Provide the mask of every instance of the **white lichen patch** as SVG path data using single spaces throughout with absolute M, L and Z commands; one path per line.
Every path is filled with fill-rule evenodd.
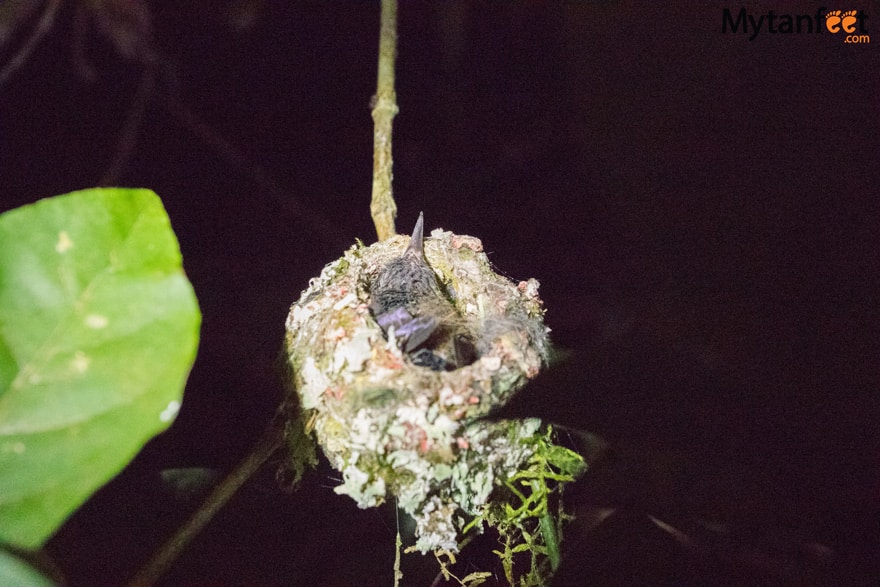
M 97 314 L 90 314 L 86 316 L 84 321 L 86 326 L 91 329 L 101 329 L 106 328 L 109 322 L 107 317 L 103 315 Z
M 73 372 L 79 374 L 85 373 L 88 369 L 91 363 L 91 358 L 82 351 L 76 351 L 70 362 L 70 367 Z
M 159 414 L 159 418 L 161 422 L 169 422 L 173 420 L 179 412 L 181 405 L 179 401 L 175 400 L 171 400 L 167 405 L 165 409 Z
M 502 405 L 542 368 L 548 352 L 547 332 L 535 279 L 517 284 L 493 271 L 479 239 L 436 229 L 424 242 L 425 255 L 475 339 L 479 359 L 452 371 L 435 371 L 416 365 L 398 348 L 392 332 L 387 338 L 369 310 L 370 285 L 384 264 L 403 253 L 410 237 L 398 236 L 372 246 L 354 245 L 340 259 L 326 266 L 292 306 L 286 322 L 286 346 L 298 397 L 296 403 L 306 412 L 305 419 L 332 465 L 342 472 L 343 482 L 335 491 L 353 498 L 360 507 L 377 506 L 391 495 L 417 522 L 418 548 L 423 551 L 441 548 L 456 552 L 462 527 L 485 506 L 493 490 L 515 474 L 533 454 L 529 440 L 540 426 L 537 420 L 488 422 L 480 419 Z
M 5 453 L 19 454 L 23 454 L 26 450 L 26 445 L 22 442 L 17 441 L 13 442 L 4 442 L 2 445 L 2 449 L 0 449 L 0 452 Z
M 62 254 L 69 250 L 69 249 L 73 248 L 74 244 L 69 235 L 66 231 L 60 231 L 58 237 L 56 244 L 55 249 L 57 253 Z

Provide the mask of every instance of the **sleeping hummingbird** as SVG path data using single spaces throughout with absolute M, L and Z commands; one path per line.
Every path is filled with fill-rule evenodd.
M 423 214 L 419 214 L 409 245 L 403 254 L 384 265 L 371 285 L 371 297 L 370 310 L 387 337 L 390 328 L 394 327 L 394 335 L 404 352 L 409 356 L 413 363 L 436 371 L 453 370 L 471 363 L 476 359 L 476 351 L 473 339 L 425 256 L 423 244 L 424 232 Z

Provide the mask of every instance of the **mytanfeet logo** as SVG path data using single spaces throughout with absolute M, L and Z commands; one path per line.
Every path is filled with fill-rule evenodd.
M 749 35 L 749 40 L 753 41 L 761 34 L 819 34 L 826 32 L 840 36 L 846 44 L 870 44 L 870 37 L 867 26 L 868 16 L 863 10 L 831 10 L 822 6 L 813 14 L 800 14 L 778 13 L 772 10 L 759 14 L 752 13 L 743 7 L 735 14 L 730 8 L 724 8 L 722 14 L 722 33 L 740 33 Z
M 825 16 L 825 24 L 828 31 L 832 33 L 837 33 L 841 32 L 851 34 L 856 32 L 856 23 L 859 22 L 859 28 L 861 33 L 867 33 L 864 23 L 868 16 L 861 14 L 856 10 L 849 10 L 845 11 L 837 10 L 831 10 Z M 845 40 L 845 42 L 860 42 L 870 43 L 870 38 L 868 34 L 862 35 L 851 35 L 859 40 Z

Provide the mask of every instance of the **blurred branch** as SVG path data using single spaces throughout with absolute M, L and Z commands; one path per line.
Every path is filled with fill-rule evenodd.
M 284 426 L 277 421 L 273 421 L 263 434 L 255 447 L 227 477 L 223 479 L 187 521 L 153 556 L 137 573 L 129 583 L 129 587 L 142 587 L 155 584 L 182 553 L 192 540 L 210 521 L 238 490 L 281 445 L 284 439 Z
M 235 145 L 222 134 L 201 119 L 181 101 L 169 92 L 161 92 L 159 104 L 165 111 L 179 122 L 210 149 L 229 164 L 247 173 L 262 191 L 262 195 L 268 196 L 286 212 L 292 216 L 310 224 L 319 238 L 327 244 L 335 247 L 350 241 L 350 237 L 343 232 L 340 227 L 329 220 L 327 216 L 298 201 L 295 196 L 285 189 L 260 165 L 251 160 Z
M 379 241 L 384 240 L 396 234 L 395 221 L 397 210 L 392 191 L 392 122 L 398 110 L 394 88 L 394 67 L 396 55 L 397 33 L 397 0 L 382 0 L 377 86 L 372 113 L 374 124 L 374 157 L 371 212 Z
M 118 183 L 136 148 L 141 125 L 147 104 L 151 96 L 155 85 L 157 68 L 155 63 L 147 63 L 141 77 L 125 122 L 119 136 L 111 163 L 99 181 L 98 186 L 110 186 Z
M 62 0 L 49 0 L 41 16 L 32 33 L 24 43 L 20 49 L 0 71 L 0 87 L 25 63 L 39 43 L 52 27 Z

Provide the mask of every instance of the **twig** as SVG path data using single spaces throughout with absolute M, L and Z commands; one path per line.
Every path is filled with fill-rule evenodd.
M 394 587 L 400 587 L 400 582 L 403 578 L 403 574 L 400 569 L 401 561 L 402 538 L 401 537 L 399 523 L 399 506 L 395 501 L 395 508 L 397 527 L 395 549 L 394 576 Z
M 437 573 L 429 587 L 439 587 L 443 581 L 447 579 L 444 572 L 445 568 L 441 566 L 441 570 Z M 475 534 L 470 534 L 462 540 L 458 547 L 459 552 L 463 551 L 468 544 L 475 538 Z M 438 550 L 434 552 L 435 557 L 437 557 Z M 440 560 L 438 557 L 438 561 Z
M 397 33 L 397 0 L 382 0 L 377 83 L 377 87 L 372 114 L 374 122 L 374 159 L 371 210 L 379 241 L 384 240 L 396 234 L 395 221 L 397 210 L 392 191 L 392 122 L 398 110 L 394 88 L 394 66 L 396 55 Z
M 151 96 L 155 84 L 157 67 L 155 63 L 147 61 L 119 137 L 112 161 L 97 184 L 101 186 L 109 186 L 118 183 L 137 146 L 139 132 L 147 104 Z
M 0 71 L 0 86 L 1 88 L 8 78 L 26 62 L 30 55 L 51 28 L 61 3 L 61 0 L 49 0 L 33 32 L 21 48 Z
M 153 556 L 128 583 L 128 587 L 143 587 L 153 585 L 180 555 L 192 540 L 207 524 L 235 493 L 282 444 L 284 436 L 284 427 L 274 420 L 253 449 L 225 479 L 220 482 L 197 510 L 187 521 Z

